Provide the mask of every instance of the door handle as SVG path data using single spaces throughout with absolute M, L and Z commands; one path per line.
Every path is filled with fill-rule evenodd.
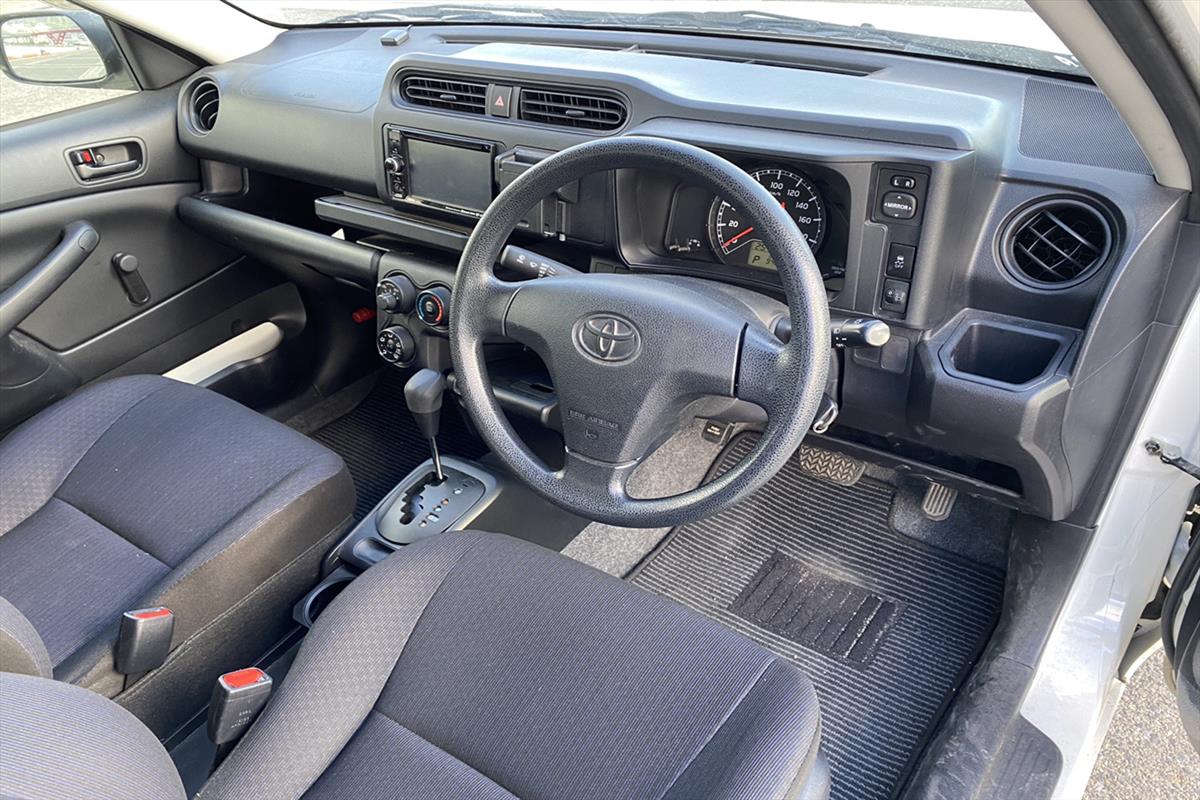
M 67 153 L 68 161 L 74 168 L 77 177 L 82 184 L 140 171 L 145 165 L 145 148 L 140 139 L 127 139 L 75 148 Z
M 61 241 L 45 258 L 0 294 L 0 339 L 4 338 L 51 294 L 93 253 L 100 241 L 99 233 L 87 221 L 74 221 L 63 228 Z
M 134 171 L 140 168 L 142 162 L 136 158 L 109 164 L 98 165 L 84 164 L 76 165 L 76 170 L 82 180 L 87 181 Z

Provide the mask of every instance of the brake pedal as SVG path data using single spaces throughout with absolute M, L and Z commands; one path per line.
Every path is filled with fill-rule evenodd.
M 930 481 L 921 506 L 921 510 L 924 516 L 932 521 L 943 521 L 948 518 L 952 511 L 958 495 L 957 490 L 935 482 Z
M 831 451 L 802 444 L 797 455 L 799 466 L 804 472 L 837 485 L 847 487 L 855 485 L 865 472 L 865 462 Z

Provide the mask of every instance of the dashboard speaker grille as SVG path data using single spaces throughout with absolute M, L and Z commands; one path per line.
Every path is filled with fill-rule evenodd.
M 404 100 L 412 104 L 452 111 L 482 115 L 486 113 L 487 91 L 487 84 L 448 78 L 442 78 L 420 75 L 407 75 L 400 80 L 400 93 Z
M 188 102 L 193 127 L 200 133 L 205 134 L 211 131 L 215 125 L 218 114 L 220 98 L 220 93 L 216 83 L 208 79 L 203 79 L 195 84 L 190 90 Z
M 590 130 L 614 130 L 621 127 L 626 121 L 627 111 L 625 104 L 618 98 L 526 88 L 520 93 L 519 118 L 531 122 Z
M 1111 252 L 1113 239 L 1112 228 L 1106 216 L 1090 203 L 1072 199 L 1054 199 L 1035 203 L 1018 214 L 1006 229 L 1001 246 L 1002 259 L 1011 273 L 1021 281 L 1039 288 L 1064 288 L 1078 284 L 1094 274 L 1106 263 Z

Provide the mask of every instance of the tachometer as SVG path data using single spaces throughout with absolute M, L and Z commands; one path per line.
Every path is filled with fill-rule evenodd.
M 764 168 L 752 172 L 751 176 L 769 191 L 798 226 L 814 253 L 819 249 L 825 234 L 826 222 L 824 203 L 810 179 L 793 171 L 779 168 Z M 743 219 L 739 211 L 727 202 L 716 197 L 709 213 L 709 234 L 714 251 L 727 264 L 774 270 L 775 265 L 770 253 L 755 233 L 755 227 Z

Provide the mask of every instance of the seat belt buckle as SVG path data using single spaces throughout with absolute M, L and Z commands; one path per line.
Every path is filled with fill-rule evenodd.
M 272 691 L 272 678 L 256 666 L 222 674 L 216 681 L 209 707 L 207 729 L 210 740 L 220 747 L 238 739 L 256 718 L 265 705 Z
M 159 667 L 165 662 L 170 651 L 175 621 L 174 614 L 169 608 L 159 606 L 128 611 L 122 614 L 116 652 L 115 667 L 118 672 L 128 675 L 137 675 Z

